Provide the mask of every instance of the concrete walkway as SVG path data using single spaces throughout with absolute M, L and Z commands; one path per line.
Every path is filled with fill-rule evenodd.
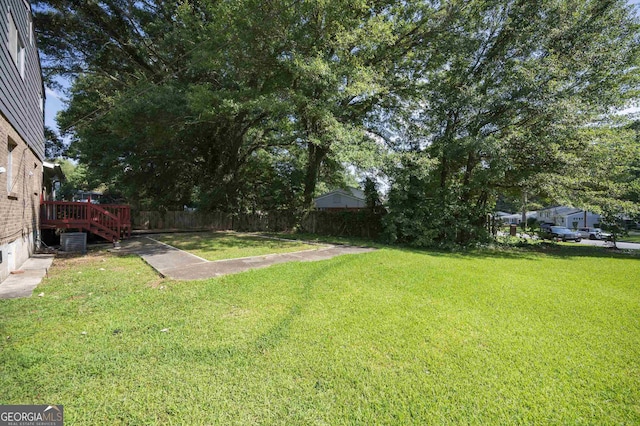
M 12 274 L 0 284 L 0 299 L 5 299 L 25 297 L 30 297 L 33 291 L 40 283 L 50 267 L 55 256 L 51 254 L 35 254 L 24 263 L 18 270 L 24 273 Z
M 199 257 L 157 241 L 149 237 L 140 237 L 123 241 L 121 251 L 139 255 L 151 266 L 164 276 L 179 280 L 190 280 L 203 279 L 245 271 L 251 269 L 263 268 L 275 264 L 296 261 L 315 261 L 328 259 L 345 254 L 356 254 L 374 251 L 375 249 L 369 248 L 346 246 L 321 246 L 317 249 L 288 253 L 258 256 L 236 259 L 213 261 L 208 261 Z

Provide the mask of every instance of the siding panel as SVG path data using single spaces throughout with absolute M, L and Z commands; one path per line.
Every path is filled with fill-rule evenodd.
M 40 93 L 44 97 L 39 59 L 36 43 L 30 43 L 29 24 L 30 11 L 22 0 L 0 0 L 0 111 L 41 160 L 44 158 L 43 112 L 40 108 Z M 16 67 L 9 52 L 8 39 L 8 15 L 10 11 L 25 47 L 25 79 L 21 78 L 19 71 Z

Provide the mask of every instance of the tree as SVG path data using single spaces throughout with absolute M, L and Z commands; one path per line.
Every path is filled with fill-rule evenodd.
M 165 209 L 196 202 L 204 209 L 243 210 L 284 209 L 306 212 L 321 184 L 341 180 L 348 164 L 361 161 L 378 168 L 384 159 L 391 180 L 390 215 L 386 218 L 390 239 L 420 245 L 448 243 L 467 244 L 487 238 L 486 218 L 499 194 L 549 196 L 552 180 L 560 173 L 577 178 L 587 173 L 578 153 L 590 151 L 583 130 L 606 124 L 611 112 L 634 96 L 638 85 L 638 20 L 623 0 L 481 0 L 437 2 L 387 0 L 290 2 L 247 0 L 224 2 L 205 0 L 182 2 L 115 0 L 79 3 L 71 0 L 36 1 L 46 70 L 76 76 L 61 123 L 72 135 L 70 152 L 86 165 L 89 177 L 121 191 L 141 205 Z
M 95 186 L 90 186 L 90 185 L 86 178 L 86 169 L 84 166 L 75 164 L 71 161 L 67 159 L 57 159 L 56 162 L 60 167 L 65 177 L 65 179 L 60 188 L 57 196 L 59 200 L 71 201 L 78 190 L 92 190 L 96 188 Z
M 163 71 L 168 71 L 174 49 L 167 49 L 159 44 L 171 30 L 178 7 L 178 3 L 158 1 L 108 0 L 82 2 L 73 0 L 36 0 L 31 2 L 34 13 L 34 22 L 37 33 L 45 84 L 56 87 L 55 77 L 62 76 L 72 79 L 80 75 L 89 74 L 97 74 L 109 79 L 123 87 L 129 78 L 139 79 L 144 77 L 158 80 L 163 78 Z
M 372 212 L 377 211 L 382 204 L 379 194 L 378 190 L 378 186 L 375 180 L 370 177 L 366 177 L 362 184 L 364 191 L 366 207 Z
M 226 44 L 236 41 L 237 27 L 232 19 L 225 30 L 226 15 L 234 5 L 221 5 L 215 9 L 206 4 L 187 3 L 172 6 L 161 2 L 110 1 L 80 5 L 56 0 L 42 14 L 46 22 L 61 23 L 47 45 L 62 43 L 63 48 L 53 49 L 52 63 L 76 77 L 70 95 L 69 107 L 61 116 L 61 126 L 73 134 L 71 153 L 88 166 L 88 173 L 109 186 L 118 187 L 136 204 L 161 209 L 175 208 L 189 202 L 196 186 L 209 208 L 233 209 L 237 204 L 238 175 L 253 152 L 267 143 L 264 130 L 282 115 L 277 110 L 279 102 L 270 89 L 262 90 L 269 73 L 259 74 L 261 67 L 247 61 L 252 52 Z M 98 55 L 87 55 L 88 48 L 97 49 L 93 42 L 105 47 Z M 87 34 L 97 34 L 90 47 L 85 40 Z M 70 64 L 65 60 L 68 56 L 76 59 Z M 239 11 L 233 17 L 237 18 L 246 15 Z M 239 53 L 234 57 L 228 57 L 229 52 Z
M 49 159 L 53 159 L 63 157 L 66 152 L 66 147 L 62 139 L 54 130 L 47 126 L 44 127 L 45 145 L 45 158 Z
M 398 1 L 365 1 L 359 2 L 335 1 L 308 1 L 304 2 L 245 2 L 243 11 L 232 39 L 238 51 L 248 52 L 238 65 L 239 70 L 255 62 L 255 68 L 248 68 L 257 73 L 250 81 L 260 81 L 267 76 L 270 82 L 259 87 L 279 88 L 274 99 L 269 99 L 269 105 L 279 105 L 280 121 L 274 123 L 280 127 L 274 134 L 274 142 L 303 155 L 305 165 L 301 210 L 308 210 L 316 193 L 318 179 L 330 169 L 339 174 L 345 161 L 353 162 L 360 152 L 375 150 L 373 141 L 365 131 L 365 122 L 377 103 L 390 91 L 397 75 L 392 64 L 422 38 L 426 18 L 416 18 L 418 10 Z M 265 58 L 264 51 L 272 52 Z M 412 15 L 408 9 L 413 9 L 416 15 Z
M 640 146 L 634 124 L 624 127 L 616 123 L 612 125 L 586 128 L 579 133 L 579 137 L 587 141 L 585 148 L 576 154 L 577 160 L 587 168 L 587 174 L 577 169 L 570 169 L 563 173 L 556 173 L 552 180 L 560 184 L 547 190 L 556 198 L 565 200 L 584 209 L 600 214 L 602 222 L 613 235 L 614 247 L 618 236 L 627 231 L 624 222 L 625 217 L 636 218 L 640 215 L 640 206 L 637 202 L 640 188 L 640 175 L 638 167 L 640 163 Z
M 70 94 L 69 106 L 58 118 L 63 132 L 72 137 L 69 154 L 84 163 L 88 181 L 120 186 L 132 197 L 132 201 L 149 200 L 147 195 L 150 190 L 159 199 L 152 204 L 157 206 L 180 201 L 173 196 L 180 191 L 172 188 L 174 168 L 167 171 L 163 165 L 174 164 L 169 156 L 177 150 L 171 139 L 165 139 L 166 146 L 159 150 L 163 159 L 149 158 L 146 163 L 134 154 L 146 155 L 153 149 L 152 138 L 160 136 L 158 129 L 170 130 L 161 125 L 167 114 L 162 114 L 144 123 L 144 114 L 136 118 L 135 114 L 146 109 L 139 96 L 158 88 L 145 98 L 152 104 L 164 96 L 165 103 L 159 103 L 159 107 L 177 105 L 167 99 L 168 89 L 154 86 L 174 74 L 179 67 L 174 60 L 181 54 L 179 46 L 173 46 L 167 37 L 173 25 L 172 17 L 177 11 L 177 5 L 163 2 L 141 2 L 125 0 L 109 0 L 98 2 L 79 2 L 68 0 L 33 1 L 34 16 L 45 77 L 48 84 L 55 84 L 54 76 L 63 76 L 75 79 Z M 140 184 L 140 193 L 135 187 Z
M 549 178 L 570 170 L 588 174 L 586 165 L 578 161 L 577 154 L 588 148 L 589 140 L 580 137 L 581 132 L 609 115 L 613 108 L 622 106 L 633 96 L 638 85 L 638 73 L 633 71 L 638 64 L 638 20 L 624 1 L 472 1 L 449 3 L 438 11 L 446 15 L 446 28 L 438 37 L 426 41 L 417 58 L 422 82 L 418 98 L 396 124 L 409 138 L 397 137 L 396 144 L 400 167 L 392 171 L 389 224 L 391 237 L 419 245 L 449 243 L 467 244 L 489 237 L 485 231 L 486 215 L 492 210 L 497 194 L 507 191 L 543 192 L 554 183 Z M 403 157 L 424 158 L 423 167 L 415 171 L 407 167 Z M 418 199 L 408 203 L 404 196 L 408 183 Z M 431 224 L 412 225 L 430 219 Z
M 68 107 L 60 122 L 74 134 L 71 152 L 107 184 L 124 186 L 129 197 L 160 208 L 182 204 L 195 193 L 202 208 L 233 210 L 241 209 L 255 175 L 250 168 L 263 153 L 293 155 L 302 160 L 304 175 L 302 185 L 294 188 L 303 194 L 297 209 L 309 209 L 320 178 L 332 180 L 341 175 L 346 160 L 372 141 L 363 131 L 363 123 L 378 97 L 384 94 L 392 72 L 392 56 L 402 54 L 420 35 L 414 28 L 421 20 L 403 18 L 401 2 L 285 2 L 261 2 L 249 0 L 237 2 L 186 2 L 172 6 L 159 1 L 142 2 L 113 0 L 80 5 L 65 0 L 44 1 L 37 17 L 45 29 L 42 33 L 49 69 L 76 75 Z M 277 162 L 259 162 L 263 166 L 275 166 Z

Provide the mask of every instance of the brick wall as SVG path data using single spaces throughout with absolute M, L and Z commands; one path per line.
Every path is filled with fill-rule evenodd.
M 13 255 L 13 262 L 17 268 L 25 259 L 25 250 L 32 251 L 34 237 L 37 233 L 39 228 L 39 203 L 42 184 L 42 163 L 8 122 L 6 118 L 0 114 L 0 164 L 5 170 L 0 176 L 0 250 L 2 250 L 3 263 L 0 263 L 0 281 L 7 273 L 6 268 L 13 269 L 7 263 L 9 255 Z M 10 175 L 12 181 L 9 188 L 7 183 Z M 11 164 L 9 164 L 9 151 L 11 147 Z M 23 248 L 26 243 L 29 247 Z M 8 170 L 11 165 L 11 171 Z

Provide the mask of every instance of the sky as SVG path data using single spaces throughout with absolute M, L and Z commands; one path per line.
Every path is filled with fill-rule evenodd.
M 59 130 L 55 120 L 56 114 L 64 108 L 64 95 L 49 88 L 46 88 L 45 118 L 45 125 L 55 130 Z M 636 113 L 640 111 L 640 107 L 634 107 L 621 111 L 622 114 Z M 635 5 L 640 14 L 640 0 L 628 0 L 629 4 Z M 66 88 L 70 83 L 61 81 Z
M 58 127 L 55 121 L 55 117 L 58 111 L 62 110 L 64 106 L 63 96 L 59 93 L 52 90 L 48 88 L 45 88 L 46 95 L 45 112 L 45 125 L 49 127 L 57 130 Z

